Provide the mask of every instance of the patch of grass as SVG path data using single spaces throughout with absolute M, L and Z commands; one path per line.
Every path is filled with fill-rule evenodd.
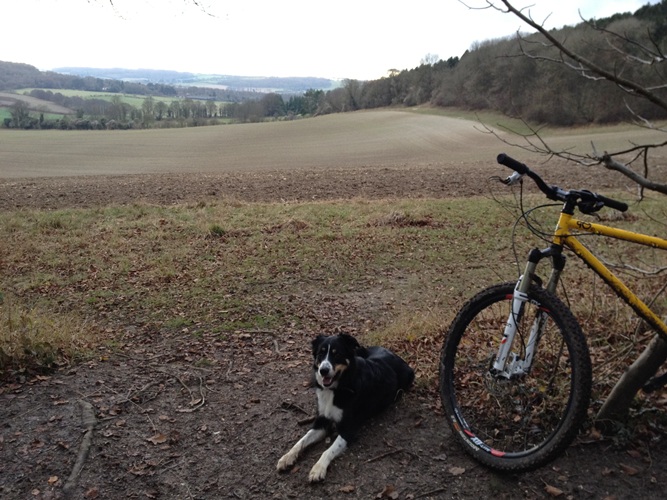
M 73 313 L 55 313 L 43 307 L 28 308 L 20 304 L 15 298 L 2 294 L 0 301 L 0 375 L 3 379 L 11 373 L 43 372 L 81 358 L 92 348 L 96 341 L 93 328 Z
M 94 209 L 0 212 L 0 241 L 3 259 L 0 289 L 14 292 L 30 303 L 44 303 L 44 310 L 11 312 L 11 317 L 38 317 L 25 324 L 46 324 L 62 317 L 48 311 L 70 310 L 77 318 L 91 318 L 117 324 L 149 324 L 157 328 L 229 334 L 239 331 L 299 329 L 304 332 L 319 332 L 351 327 L 365 341 L 387 345 L 406 355 L 426 385 L 435 383 L 443 332 L 463 302 L 483 287 L 518 277 L 510 238 L 515 215 L 493 200 L 481 197 L 473 199 L 433 199 L 254 204 L 246 203 L 215 203 L 168 207 L 138 204 Z M 607 349 L 636 351 L 641 342 L 633 333 L 634 317 L 600 284 L 592 281 L 592 273 L 571 258 L 565 273 L 569 299 L 589 336 L 594 355 L 602 363 L 610 357 Z M 647 200 L 627 219 L 613 224 L 654 234 L 664 234 L 664 209 L 659 200 Z M 588 239 L 605 258 L 665 265 L 663 252 L 638 253 L 601 239 Z M 522 229 L 517 233 L 516 252 L 522 263 L 531 247 L 546 244 Z M 559 209 L 551 208 L 531 215 L 547 231 L 552 229 Z M 87 345 L 49 337 L 48 343 L 38 340 L 28 343 L 51 346 L 56 355 L 69 346 Z M 632 281 L 646 298 L 656 288 L 657 281 Z M 29 338 L 26 325 L 19 335 L 12 333 L 14 339 Z M 23 356 L 21 348 L 11 348 L 11 357 Z M 542 199 L 527 197 L 526 203 L 542 203 Z
M 209 235 L 212 237 L 217 238 L 222 237 L 226 234 L 225 230 L 221 226 L 217 224 L 213 224 L 210 228 L 209 231 Z

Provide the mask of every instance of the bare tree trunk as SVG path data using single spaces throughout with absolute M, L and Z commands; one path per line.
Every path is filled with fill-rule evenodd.
M 657 371 L 667 359 L 667 341 L 656 335 L 643 352 L 633 363 L 617 382 L 606 400 L 597 415 L 597 420 L 623 421 L 627 418 L 630 406 L 636 394 Z

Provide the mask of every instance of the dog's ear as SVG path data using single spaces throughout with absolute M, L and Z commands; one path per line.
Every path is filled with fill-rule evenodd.
M 321 344 L 326 338 L 326 336 L 322 335 L 318 335 L 312 342 L 312 352 L 314 356 L 315 356 Z
M 343 341 L 344 344 L 350 351 L 355 352 L 359 349 L 361 349 L 359 342 L 353 336 L 348 334 L 343 333 L 339 334 L 339 338 Z

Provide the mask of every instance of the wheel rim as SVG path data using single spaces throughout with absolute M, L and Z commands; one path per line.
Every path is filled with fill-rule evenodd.
M 516 377 L 510 380 L 498 378 L 490 373 L 489 368 L 497 351 L 499 338 L 511 307 L 511 294 L 499 294 L 477 308 L 460 337 L 456 351 L 456 358 L 443 369 L 452 371 L 446 379 L 450 381 L 447 388 L 453 409 L 452 416 L 454 428 L 470 444 L 489 455 L 507 458 L 520 458 L 533 453 L 550 441 L 562 425 L 571 401 L 573 376 L 567 348 L 558 325 L 548 311 L 531 302 L 527 303 L 512 350 L 522 356 L 533 319 L 539 310 L 546 312 L 548 317 L 540 344 L 540 348 L 529 375 Z

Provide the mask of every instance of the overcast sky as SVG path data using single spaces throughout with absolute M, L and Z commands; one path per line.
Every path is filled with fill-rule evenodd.
M 417 67 L 428 53 L 446 59 L 451 56 L 460 56 L 475 42 L 506 36 L 525 29 L 516 17 L 493 10 L 471 10 L 457 0 L 334 0 L 327 2 L 312 0 L 0 0 L 0 10 L 3 19 L 0 60 L 27 63 L 44 70 L 65 66 L 112 67 L 165 69 L 189 72 L 252 76 L 311 76 L 333 78 L 376 79 L 387 75 L 389 69 L 403 70 Z M 605 17 L 618 12 L 633 12 L 643 5 L 657 0 L 515 0 L 515 6 L 529 7 L 534 19 L 546 20 L 546 27 L 558 28 L 580 22 L 579 11 L 586 19 Z M 469 6 L 484 6 L 486 0 L 466 0 Z

